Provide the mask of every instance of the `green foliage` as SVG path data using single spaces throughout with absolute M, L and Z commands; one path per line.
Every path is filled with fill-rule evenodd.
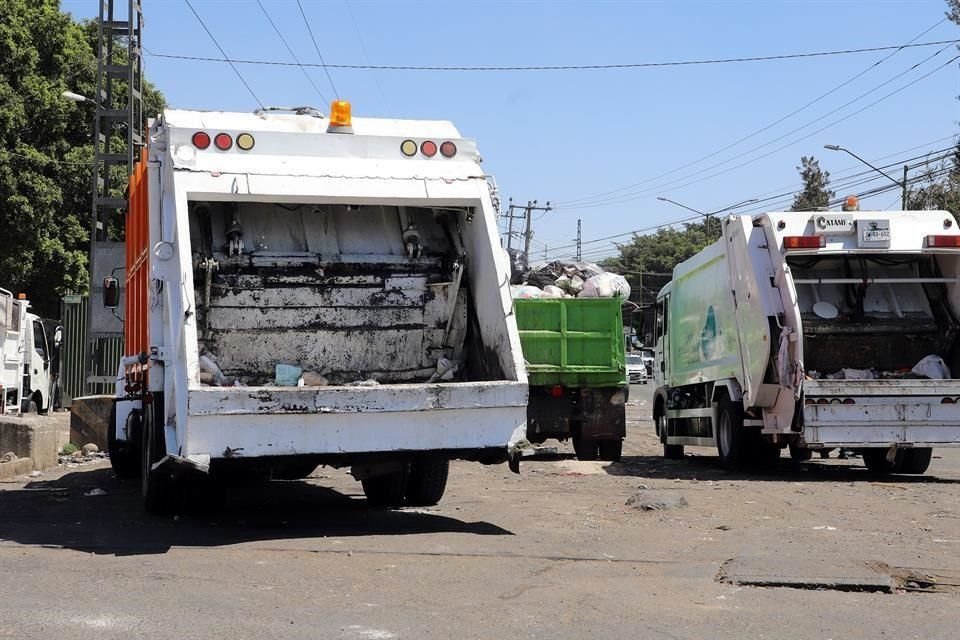
M 60 453 L 63 455 L 70 455 L 74 453 L 80 449 L 76 444 L 72 443 L 66 443 L 63 447 Z
M 618 273 L 631 275 L 643 272 L 662 273 L 671 273 L 675 265 L 689 258 L 717 239 L 720 233 L 720 221 L 712 216 L 703 223 L 686 223 L 683 229 L 668 227 L 658 229 L 656 233 L 647 235 L 635 235 L 630 242 L 619 246 L 620 256 L 603 261 L 602 266 Z
M 912 184 L 907 195 L 907 209 L 916 210 L 943 210 L 950 211 L 956 217 L 960 218 L 960 141 L 958 141 L 952 156 L 941 162 L 927 166 L 920 175 L 914 177 L 918 182 Z
M 797 167 L 803 182 L 803 189 L 795 196 L 791 211 L 809 211 L 827 207 L 831 199 L 835 196 L 835 192 L 829 189 L 829 172 L 820 169 L 818 161 L 813 157 L 802 156 L 801 165 Z
M 26 292 L 39 315 L 59 316 L 59 298 L 66 293 L 85 293 L 89 284 L 87 270 L 92 179 L 93 104 L 68 102 L 60 95 L 67 90 L 87 96 L 95 94 L 96 54 L 96 23 L 78 24 L 59 8 L 59 0 L 0 0 L 0 115 L 0 288 Z M 144 87 L 145 115 L 162 108 L 163 97 L 151 87 Z M 122 195 L 125 181 L 123 174 L 111 178 L 111 191 Z

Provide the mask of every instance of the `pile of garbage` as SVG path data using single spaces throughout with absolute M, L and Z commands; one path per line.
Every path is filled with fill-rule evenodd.
M 556 261 L 538 264 L 521 271 L 522 261 L 511 254 L 511 265 L 512 269 L 511 286 L 512 297 L 519 299 L 590 297 L 608 298 L 613 297 L 629 298 L 631 290 L 629 285 L 623 276 L 606 271 L 594 263 L 584 262 Z
M 808 379 L 855 380 L 908 379 L 951 379 L 951 372 L 949 367 L 941 357 L 934 355 L 928 355 L 921 360 L 911 369 L 905 369 L 893 371 L 883 371 L 875 369 L 861 369 L 845 368 L 835 372 L 824 374 L 812 370 L 807 372 Z

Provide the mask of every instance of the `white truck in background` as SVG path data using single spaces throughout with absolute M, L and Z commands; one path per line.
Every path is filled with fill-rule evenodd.
M 29 311 L 30 305 L 24 294 L 20 294 L 16 297 L 9 291 L 0 288 L 0 365 L 0 399 L 3 403 L 0 413 L 47 413 L 57 397 L 59 373 L 59 354 L 62 336 L 62 331 L 58 323 L 42 319 Z
M 164 508 L 184 489 L 177 480 L 196 474 L 228 475 L 238 467 L 281 478 L 305 477 L 319 464 L 350 467 L 372 505 L 434 504 L 442 497 L 451 458 L 494 463 L 517 462 L 526 424 L 527 382 L 509 288 L 510 268 L 500 246 L 490 191 L 476 146 L 448 122 L 350 118 L 349 104 L 337 101 L 329 118 L 309 109 L 236 113 L 169 110 L 150 124 L 149 142 L 131 179 L 126 239 L 125 354 L 118 376 L 116 409 L 110 436 L 110 459 L 119 476 L 140 478 L 147 508 Z M 106 279 L 106 306 L 116 306 L 117 281 Z
M 715 446 L 724 465 L 731 468 L 772 463 L 787 446 L 795 459 L 808 459 L 811 451 L 840 447 L 860 451 L 867 467 L 874 472 L 923 474 L 928 468 L 933 447 L 960 447 L 960 231 L 952 214 L 941 211 L 852 211 L 836 212 L 778 212 L 725 218 L 721 239 L 675 268 L 672 281 L 660 291 L 657 302 L 654 419 L 667 458 L 682 457 L 684 445 Z

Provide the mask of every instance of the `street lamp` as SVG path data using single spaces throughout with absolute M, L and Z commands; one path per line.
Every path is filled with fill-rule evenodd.
M 61 94 L 64 99 L 74 102 L 86 102 L 90 100 L 84 96 L 71 91 L 65 91 Z
M 902 181 L 896 180 L 885 172 L 867 161 L 848 149 L 838 145 L 832 144 L 826 144 L 823 148 L 833 151 L 843 151 L 892 181 L 893 183 L 902 188 L 902 210 L 906 210 L 907 205 L 908 165 L 904 165 L 904 176 Z

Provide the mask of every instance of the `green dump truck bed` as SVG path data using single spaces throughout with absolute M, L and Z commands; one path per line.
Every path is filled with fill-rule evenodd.
M 620 298 L 564 298 L 560 299 L 515 299 L 514 305 L 523 353 L 531 386 L 610 387 L 626 384 L 625 351 Z

